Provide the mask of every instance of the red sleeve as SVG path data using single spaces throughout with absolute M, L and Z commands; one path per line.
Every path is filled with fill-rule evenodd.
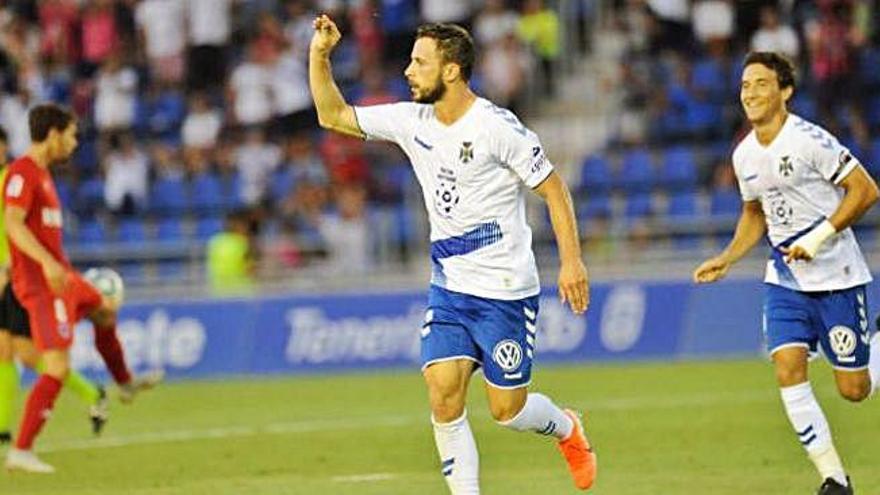
M 4 201 L 6 206 L 15 206 L 23 208 L 25 211 L 29 211 L 33 201 L 37 184 L 37 180 L 27 171 L 17 167 L 11 167 L 8 173 L 4 189 Z

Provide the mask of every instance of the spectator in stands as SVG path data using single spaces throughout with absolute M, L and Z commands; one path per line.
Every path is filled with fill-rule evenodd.
M 150 66 L 151 76 L 155 81 L 175 83 L 182 81 L 184 69 L 184 50 L 186 45 L 184 0 L 142 0 L 135 12 L 135 18 Z
M 304 62 L 294 56 L 293 50 L 277 54 L 270 68 L 270 74 L 275 116 L 273 135 L 279 137 L 287 137 L 302 131 L 311 131 L 317 129 L 317 116 L 311 96 L 309 87 L 307 69 Z
M 529 57 L 514 33 L 508 33 L 502 38 L 496 41 L 484 49 L 480 66 L 480 74 L 483 78 L 484 90 L 488 98 L 498 105 L 518 114 L 519 100 L 525 89 L 530 63 Z
M 682 53 L 691 53 L 693 49 L 693 34 L 690 22 L 689 0 L 645 0 L 648 13 L 649 49 L 651 53 L 656 55 L 666 50 L 672 50 Z
M 206 258 L 208 279 L 213 292 L 218 295 L 227 295 L 248 293 L 254 290 L 254 253 L 249 214 L 244 211 L 234 211 L 227 214 L 224 231 L 216 234 L 208 241 Z
M 391 71 L 401 73 L 408 62 L 412 46 L 413 37 L 418 21 L 417 3 L 409 0 L 382 0 L 380 21 L 382 30 L 385 37 L 385 61 Z
M 780 23 L 780 15 L 776 6 L 763 6 L 760 12 L 760 28 L 753 34 L 750 45 L 752 51 L 770 51 L 782 53 L 795 61 L 800 54 L 800 42 L 796 33 L 792 27 L 788 25 Z
M 305 63 L 307 59 L 309 46 L 313 31 L 312 23 L 316 14 L 310 8 L 309 3 L 305 0 L 285 0 L 285 8 L 287 21 L 284 26 L 284 35 L 288 43 L 296 57 Z
M 182 142 L 185 147 L 203 149 L 212 147 L 216 144 L 223 126 L 223 117 L 222 112 L 210 106 L 210 102 L 205 93 L 196 91 L 190 98 L 189 111 L 182 124 Z
M 475 21 L 474 32 L 475 41 L 480 45 L 484 47 L 488 47 L 504 39 L 510 34 L 515 34 L 519 23 L 519 16 L 517 12 L 507 7 L 504 0 L 487 0 L 483 8 L 477 16 Z
M 334 212 L 326 214 L 322 217 L 319 229 L 327 250 L 326 267 L 329 272 L 342 274 L 363 274 L 373 266 L 372 241 L 366 217 L 366 189 L 360 184 L 338 184 L 333 188 L 336 208 Z
M 728 0 L 701 0 L 694 2 L 692 10 L 692 24 L 695 36 L 705 47 L 710 47 L 711 51 L 727 51 L 734 32 L 734 11 L 733 6 Z
M 42 56 L 64 63 L 71 63 L 76 60 L 78 53 L 76 42 L 76 30 L 79 19 L 79 6 L 75 0 L 44 0 L 39 2 L 38 9 L 41 36 L 40 51 Z
M 151 149 L 153 168 L 158 179 L 182 179 L 184 175 L 184 168 L 179 156 L 179 150 L 171 144 L 161 141 L 153 142 Z
M 374 14 L 377 9 L 376 0 L 363 0 L 350 7 L 349 16 L 353 33 L 353 37 L 357 44 L 361 67 L 377 67 L 382 65 L 383 37 L 379 23 Z
M 816 100 L 819 113 L 818 120 L 824 123 L 834 135 L 845 135 L 843 125 L 838 117 L 842 107 L 849 112 L 849 124 L 852 134 L 860 145 L 867 146 L 869 141 L 868 130 L 862 112 L 862 87 L 858 65 L 857 51 L 866 41 L 865 35 L 853 18 L 853 2 L 846 0 L 818 0 L 819 16 L 805 25 L 806 38 L 810 56 L 812 76 L 816 83 Z
M 461 25 L 469 30 L 473 13 L 473 2 L 470 0 L 421 0 L 421 16 L 425 23 L 455 23 Z
M 0 96 L 0 125 L 7 130 L 9 137 L 9 147 L 13 156 L 19 156 L 25 153 L 31 143 L 28 122 L 28 110 L 32 101 L 30 93 L 25 85 L 19 84 L 16 80 L 8 81 L 7 93 Z
M 301 181 L 309 181 L 318 184 L 325 184 L 329 181 L 327 171 L 315 150 L 311 136 L 306 133 L 299 133 L 290 137 L 287 141 L 285 147 L 284 168 L 292 172 L 293 183 Z
M 107 57 L 97 74 L 97 80 L 94 112 L 96 128 L 103 132 L 126 131 L 131 130 L 134 120 L 138 83 L 138 74 L 132 67 L 123 64 L 120 53 L 116 51 Z
M 282 202 L 279 209 L 281 223 L 283 228 L 295 233 L 296 241 L 301 253 L 307 255 L 326 254 L 326 247 L 320 228 L 327 200 L 327 188 L 325 182 L 314 182 L 310 180 L 301 180 L 296 183 L 293 189 Z
M 114 0 L 89 0 L 85 5 L 81 21 L 82 64 L 80 68 L 81 75 L 90 77 L 105 60 L 110 55 L 119 49 L 121 36 L 120 29 L 117 24 Z
M 276 145 L 267 142 L 266 133 L 262 128 L 254 127 L 246 131 L 245 140 L 237 149 L 235 155 L 235 165 L 238 173 L 241 178 L 241 188 L 238 192 L 243 203 L 249 206 L 259 206 L 267 197 L 267 191 L 272 174 L 278 167 L 281 161 L 281 151 Z
M 112 212 L 119 215 L 127 216 L 143 212 L 147 203 L 149 184 L 149 161 L 147 155 L 138 148 L 133 137 L 130 133 L 111 134 L 108 139 L 109 152 L 104 161 L 105 187 L 104 191 L 105 203 Z
M 222 82 L 226 76 L 228 50 L 231 34 L 231 19 L 234 0 L 186 0 L 189 49 L 187 56 L 187 89 L 193 91 L 210 90 L 222 85 Z
M 227 93 L 235 123 L 242 125 L 261 125 L 267 123 L 273 114 L 271 94 L 272 88 L 271 74 L 265 65 L 258 60 L 258 53 L 255 45 L 248 45 L 246 58 L 233 72 L 229 81 Z
M 523 13 L 518 26 L 518 33 L 521 39 L 532 48 L 539 61 L 543 80 L 545 93 L 551 96 L 555 94 L 555 84 L 554 65 L 560 53 L 561 47 L 559 18 L 552 9 L 546 8 L 542 0 L 526 0 L 523 6 Z

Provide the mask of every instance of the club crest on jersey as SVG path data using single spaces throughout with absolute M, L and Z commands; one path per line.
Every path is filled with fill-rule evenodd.
M 473 142 L 463 142 L 460 151 L 459 158 L 462 163 L 466 164 L 470 162 L 474 159 L 474 153 Z
M 779 173 L 785 177 L 789 177 L 794 172 L 794 168 L 790 155 L 786 155 L 781 158 L 781 161 L 779 167 Z

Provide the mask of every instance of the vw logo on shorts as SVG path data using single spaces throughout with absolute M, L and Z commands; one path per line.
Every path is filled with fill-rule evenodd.
M 519 343 L 511 339 L 507 339 L 500 342 L 495 346 L 492 355 L 494 361 L 506 372 L 511 372 L 519 368 L 522 361 L 523 352 Z
M 846 357 L 852 355 L 856 348 L 857 342 L 857 335 L 853 330 L 845 326 L 839 325 L 834 327 L 830 330 L 828 335 L 829 339 L 829 343 L 833 352 L 839 357 Z

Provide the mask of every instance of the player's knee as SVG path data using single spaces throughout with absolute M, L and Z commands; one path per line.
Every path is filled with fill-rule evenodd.
M 490 414 L 496 422 L 503 423 L 513 420 L 519 413 L 522 409 L 522 404 L 508 402 L 510 403 L 494 404 L 490 404 Z
M 452 396 L 433 399 L 431 403 L 432 414 L 435 421 L 439 423 L 446 423 L 451 422 L 461 417 L 464 413 L 464 401 Z
M 776 372 L 776 376 L 778 384 L 783 387 L 787 387 L 797 385 L 807 381 L 807 375 L 806 370 L 795 367 L 785 367 L 777 366 Z
M 860 402 L 866 399 L 870 395 L 871 389 L 870 384 L 863 381 L 853 381 L 849 382 L 838 384 L 838 389 L 841 396 L 845 399 L 852 402 Z

